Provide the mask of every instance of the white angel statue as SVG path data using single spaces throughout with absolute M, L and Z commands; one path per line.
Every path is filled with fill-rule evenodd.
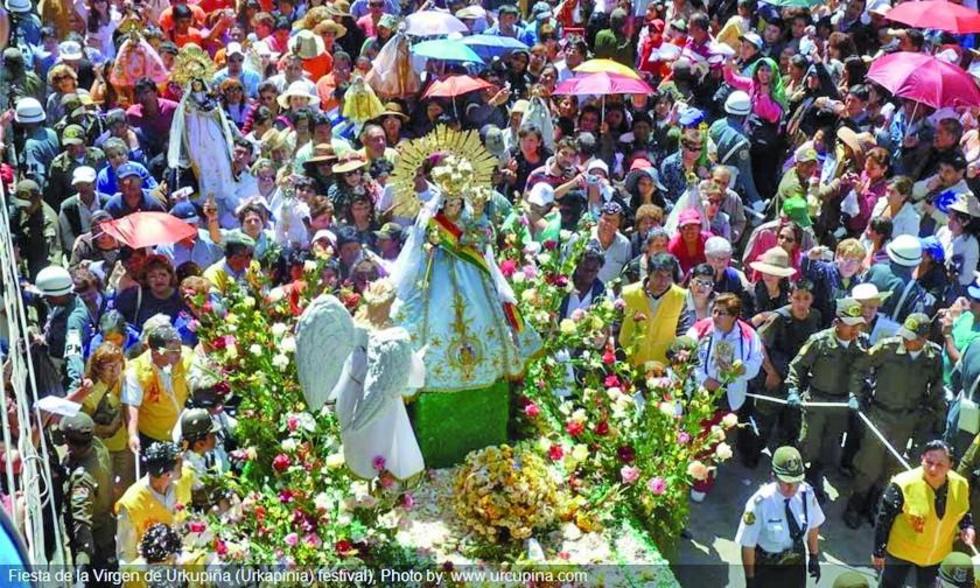
M 392 326 L 389 317 L 396 290 L 390 281 L 383 279 L 370 284 L 363 295 L 366 305 L 353 320 L 341 302 L 331 295 L 321 295 L 306 308 L 297 325 L 296 354 L 299 379 L 310 410 L 316 411 L 329 401 L 336 403 L 335 409 L 340 425 L 346 464 L 355 475 L 369 479 L 375 477 L 382 467 L 400 480 L 408 479 L 424 470 L 425 464 L 404 404 L 404 398 L 410 397 L 424 385 L 425 371 L 423 360 L 424 349 L 415 352 L 408 333 L 404 328 Z

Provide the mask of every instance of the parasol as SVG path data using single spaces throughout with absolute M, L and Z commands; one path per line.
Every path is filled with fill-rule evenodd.
M 141 248 L 164 244 L 172 244 L 197 235 L 197 228 L 192 225 L 165 212 L 157 212 L 141 211 L 101 224 L 101 230 L 133 248 Z

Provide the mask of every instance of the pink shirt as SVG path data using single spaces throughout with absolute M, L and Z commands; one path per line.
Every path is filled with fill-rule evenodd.
M 747 92 L 751 98 L 752 102 L 753 110 L 758 116 L 767 121 L 773 123 L 778 123 L 782 115 L 782 107 L 775 101 L 771 97 L 768 93 L 756 88 L 754 80 L 752 78 L 741 76 L 732 72 L 727 66 L 724 70 L 725 81 L 735 89 Z

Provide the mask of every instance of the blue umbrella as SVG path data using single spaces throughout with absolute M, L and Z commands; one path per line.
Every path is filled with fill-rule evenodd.
M 485 59 L 491 59 L 516 50 L 528 50 L 528 46 L 522 42 L 512 37 L 493 35 L 478 34 L 462 38 L 462 43 L 470 47 L 478 54 Z
M 449 39 L 438 39 L 420 42 L 412 47 L 412 53 L 418 56 L 433 59 L 448 61 L 480 63 L 484 63 L 483 59 L 471 48 L 463 44 L 459 40 Z

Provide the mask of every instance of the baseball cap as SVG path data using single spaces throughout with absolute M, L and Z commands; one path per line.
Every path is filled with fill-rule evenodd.
M 116 173 L 117 179 L 121 180 L 127 177 L 134 176 L 142 176 L 138 166 L 131 162 L 127 162 L 117 168 Z
M 73 170 L 71 183 L 73 186 L 79 183 L 94 183 L 96 180 L 97 174 L 94 168 L 87 166 L 79 166 Z
M 545 182 L 538 182 L 530 189 L 527 198 L 528 203 L 539 206 L 548 206 L 555 202 L 555 190 L 551 185 Z
M 170 214 L 188 223 L 197 224 L 200 222 L 200 218 L 195 207 L 192 203 L 184 201 L 179 203 L 171 209 Z
M 847 325 L 853 325 L 864 324 L 865 320 L 863 317 L 861 304 L 852 298 L 843 298 L 836 301 L 836 318 Z
M 758 49 L 762 49 L 764 45 L 762 38 L 756 33 L 750 31 L 740 36 L 739 39 L 748 42 L 753 45 Z
M 915 340 L 923 337 L 927 337 L 929 333 L 931 325 L 931 321 L 927 314 L 920 313 L 912 313 L 906 319 L 898 330 L 898 334 L 906 340 Z
M 795 152 L 795 159 L 797 163 L 814 162 L 818 160 L 818 154 L 812 146 L 805 145 L 798 148 Z
M 85 130 L 79 125 L 72 124 L 64 128 L 61 141 L 62 145 L 80 145 L 85 144 Z
M 701 225 L 702 221 L 700 213 L 696 209 L 690 208 L 680 213 L 678 217 L 678 227 L 682 227 L 691 224 Z

